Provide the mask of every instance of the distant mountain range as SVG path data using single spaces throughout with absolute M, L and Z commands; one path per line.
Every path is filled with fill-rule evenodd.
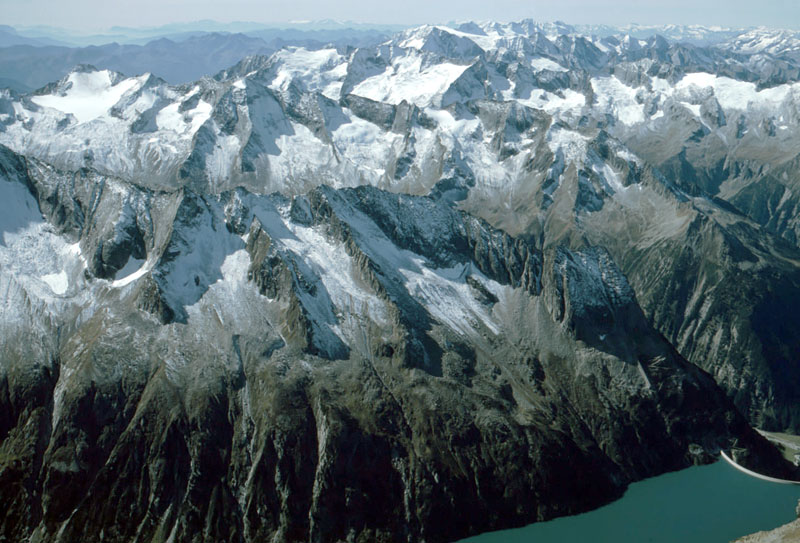
M 248 56 L 270 54 L 286 46 L 299 46 L 316 49 L 326 45 L 343 48 L 372 46 L 389 39 L 393 31 L 380 28 L 327 28 L 323 25 L 308 24 L 282 28 L 250 28 L 247 33 L 220 31 L 211 32 L 191 30 L 181 27 L 163 29 L 168 35 L 149 39 L 145 44 L 127 43 L 135 39 L 141 39 L 141 35 L 122 28 L 108 37 L 110 44 L 73 47 L 53 38 L 23 36 L 10 27 L 0 27 L 0 88 L 7 87 L 19 92 L 28 92 L 63 77 L 76 65 L 87 64 L 128 74 L 152 73 L 174 84 L 192 81 L 206 75 L 212 75 Z M 225 29 L 233 25 L 217 25 Z
M 149 28 L 113 27 L 105 34 L 81 35 L 62 29 L 49 27 L 16 28 L 0 24 L 0 88 L 7 87 L 19 92 L 29 92 L 63 77 L 76 65 L 86 64 L 127 74 L 151 73 L 172 84 L 189 82 L 217 72 L 249 56 L 270 54 L 286 46 L 299 46 L 314 50 L 324 46 L 364 48 L 388 41 L 393 34 L 404 29 L 402 25 L 379 25 L 324 20 L 271 25 L 246 22 L 221 23 L 210 21 L 174 24 Z M 717 27 L 670 25 L 653 26 L 639 25 L 612 26 L 604 25 L 572 25 L 557 22 L 538 25 L 542 33 L 554 39 L 560 35 L 578 35 L 622 39 L 626 38 L 645 39 L 658 35 L 672 42 L 721 48 L 740 53 L 764 53 L 780 57 L 789 56 L 795 58 L 800 50 L 800 33 L 785 30 L 757 29 L 736 29 Z M 476 23 L 448 23 L 449 27 L 469 31 L 481 27 Z M 524 21 L 508 25 L 522 28 Z
M 305 21 L 269 24 L 249 22 L 239 22 L 223 23 L 207 20 L 188 23 L 177 23 L 153 27 L 129 27 L 115 26 L 102 33 L 80 33 L 62 28 L 45 26 L 19 27 L 0 25 L 0 46 L 17 45 L 62 45 L 74 47 L 97 46 L 113 43 L 143 45 L 155 39 L 164 38 L 179 40 L 194 36 L 210 33 L 221 33 L 230 34 L 243 33 L 253 36 L 261 34 L 304 32 L 356 32 L 392 34 L 406 29 L 409 25 L 367 24 L 348 21 L 336 21 L 327 19 L 318 21 Z

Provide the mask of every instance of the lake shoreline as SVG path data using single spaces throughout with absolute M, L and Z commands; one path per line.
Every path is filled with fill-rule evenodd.
M 598 509 L 586 513 L 533 524 L 520 528 L 487 533 L 462 540 L 458 543 L 581 543 L 588 540 L 597 543 L 713 543 L 725 543 L 789 523 L 796 518 L 795 507 L 800 497 L 800 487 L 767 482 L 742 473 L 726 462 L 721 460 L 709 465 L 692 467 L 631 484 L 622 498 Z

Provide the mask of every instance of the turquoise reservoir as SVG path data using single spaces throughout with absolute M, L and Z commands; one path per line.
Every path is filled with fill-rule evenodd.
M 695 467 L 667 474 L 632 484 L 621 499 L 599 509 L 583 514 L 530 525 L 523 528 L 488 533 L 463 540 L 464 543 L 727 543 L 734 539 L 757 531 L 773 529 L 796 518 L 795 507 L 800 497 L 800 486 L 776 484 L 756 479 L 738 471 L 723 460 L 711 465 Z

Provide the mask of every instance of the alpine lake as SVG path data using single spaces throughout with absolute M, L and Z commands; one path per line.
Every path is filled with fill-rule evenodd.
M 725 543 L 755 532 L 774 529 L 795 519 L 795 508 L 800 498 L 800 486 L 772 483 L 754 478 L 738 471 L 726 462 L 721 460 L 711 465 L 693 467 L 652 478 L 632 484 L 621 499 L 601 508 L 582 514 L 529 525 L 522 528 L 492 532 L 462 540 L 461 543 Z

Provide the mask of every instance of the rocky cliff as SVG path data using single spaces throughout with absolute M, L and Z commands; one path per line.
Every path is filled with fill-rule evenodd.
M 447 541 L 478 532 L 585 510 L 618 496 L 629 481 L 705 460 L 734 438 L 752 445 L 768 465 L 771 453 L 708 375 L 688 363 L 648 323 L 627 280 L 604 249 L 546 249 L 498 230 L 439 199 L 398 195 L 370 188 L 334 190 L 323 186 L 301 197 L 259 196 L 241 189 L 212 196 L 190 192 L 156 193 L 87 171 L 63 173 L 5 152 L 3 190 L 25 214 L 3 234 L 6 302 L 3 315 L 2 448 L 3 537 L 9 541 L 195 541 L 332 540 Z M 23 266 L 48 249 L 64 277 L 36 277 Z

